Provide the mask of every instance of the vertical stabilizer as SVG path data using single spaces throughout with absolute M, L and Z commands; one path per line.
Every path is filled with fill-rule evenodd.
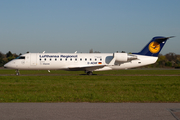
M 153 56 L 157 57 L 165 44 L 168 39 L 173 37 L 174 36 L 170 37 L 164 37 L 159 36 L 152 38 L 152 40 L 138 53 L 131 53 L 133 54 L 144 55 L 149 56 Z

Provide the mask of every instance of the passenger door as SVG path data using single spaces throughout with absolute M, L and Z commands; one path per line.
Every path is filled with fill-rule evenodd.
M 37 54 L 33 53 L 35 54 L 31 54 L 30 57 L 31 61 L 30 59 L 30 65 L 32 66 L 36 66 L 37 64 Z

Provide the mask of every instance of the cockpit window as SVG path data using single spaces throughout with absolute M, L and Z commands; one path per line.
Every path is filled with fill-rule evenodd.
M 15 59 L 25 59 L 25 56 L 20 56 Z

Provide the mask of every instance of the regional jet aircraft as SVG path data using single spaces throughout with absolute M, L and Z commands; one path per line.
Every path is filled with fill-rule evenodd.
M 4 65 L 5 68 L 16 69 L 16 75 L 19 75 L 19 70 L 62 70 L 81 71 L 85 71 L 88 75 L 92 75 L 92 72 L 95 71 L 116 70 L 133 68 L 147 65 L 152 64 L 156 62 L 158 58 L 158 55 L 168 39 L 172 37 L 162 37 L 158 36 L 153 38 L 140 52 L 136 53 L 129 54 L 127 53 L 76 53 L 78 52 L 72 53 L 44 53 L 46 52 L 40 53 L 30 53 L 24 54 L 11 61 Z

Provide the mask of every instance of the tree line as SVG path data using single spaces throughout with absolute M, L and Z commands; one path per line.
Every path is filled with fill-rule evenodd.
M 170 68 L 180 68 L 180 55 L 178 55 L 174 53 L 168 53 L 164 55 L 160 54 L 159 54 L 158 58 L 159 57 L 156 63 L 151 65 L 145 66 L 148 67 L 163 68 L 169 67 Z M 0 67 L 1 67 L 5 64 L 13 59 L 14 59 L 20 55 L 22 54 L 17 55 L 16 53 L 12 54 L 10 50 L 9 52 L 8 52 L 5 54 L 4 55 L 1 51 L 0 54 Z M 93 53 L 93 51 L 91 48 L 90 53 Z M 100 52 L 98 51 L 94 51 L 98 53 Z
M 12 54 L 10 50 L 9 52 L 8 52 L 5 54 L 1 52 L 0 53 L 0 67 L 1 67 L 8 62 L 14 59 L 20 55 L 22 54 L 17 55 L 16 53 Z
M 180 68 L 180 55 L 173 53 L 168 53 L 164 55 L 160 54 L 159 53 L 158 60 L 157 59 L 156 63 L 153 64 L 146 67 L 150 67 L 163 68 L 167 67 L 174 68 Z

